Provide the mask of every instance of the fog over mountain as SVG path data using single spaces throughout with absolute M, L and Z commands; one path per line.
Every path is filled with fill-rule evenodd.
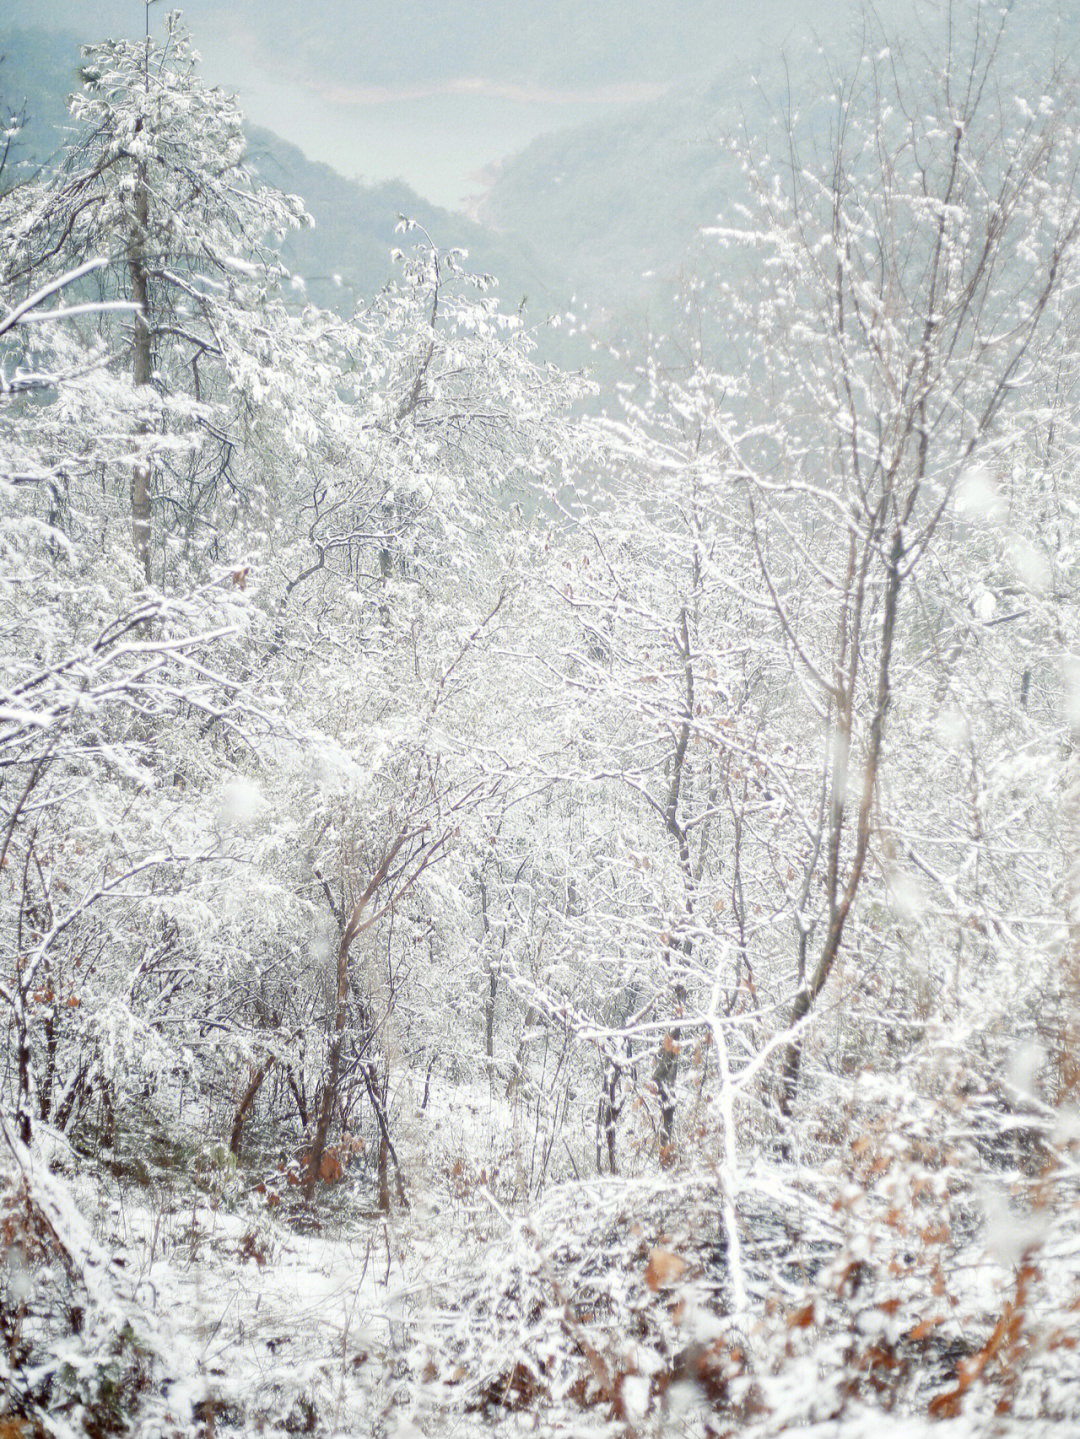
M 238 91 L 248 117 L 301 147 L 310 158 L 331 164 L 344 175 L 377 181 L 401 178 L 428 199 L 453 207 L 474 189 L 469 176 L 524 146 L 537 135 L 599 118 L 628 103 L 669 94 L 674 84 L 690 75 L 710 79 L 737 59 L 748 67 L 812 25 L 833 24 L 833 19 L 806 0 L 766 0 L 760 4 L 721 4 L 696 0 L 666 8 L 640 0 L 508 4 L 503 1 L 393 4 L 340 0 L 316 6 L 237 0 L 229 5 L 196 0 L 182 7 L 203 54 L 208 78 Z M 66 3 L 62 0 L 0 0 L 0 33 L 29 23 L 58 31 L 83 28 L 104 34 L 141 34 L 144 10 L 141 0 Z M 158 3 L 149 13 L 156 23 L 166 5 Z
M 695 0 L 669 14 L 640 0 L 612 3 L 399 5 L 336 3 L 303 9 L 279 0 L 221 5 L 197 0 L 185 7 L 208 79 L 236 90 L 249 122 L 254 157 L 272 181 L 303 193 L 318 223 L 316 232 L 291 239 L 287 257 L 326 302 L 342 302 L 326 286 L 338 274 L 355 293 L 370 293 L 382 279 L 398 213 L 406 213 L 430 229 L 440 243 L 466 246 L 473 265 L 498 277 L 506 304 L 526 301 L 533 319 L 573 304 L 631 316 L 642 316 L 724 202 L 727 160 L 720 145 L 747 105 L 757 104 L 754 76 L 779 73 L 780 50 L 800 58 L 814 48 L 810 29 L 824 18 L 803 0 L 768 0 L 762 5 L 720 6 Z M 62 98 L 78 81 L 79 20 L 94 32 L 139 35 L 146 11 L 132 0 L 80 5 L 40 0 L 30 12 L 12 0 L 0 0 L 0 32 L 6 39 L 0 89 L 10 104 L 28 98 L 30 123 L 22 144 L 44 152 L 64 117 Z M 591 353 L 566 332 L 544 339 L 548 352 L 576 365 Z M 159 26 L 165 6 L 150 6 L 149 22 Z M 467 209 L 470 219 L 448 217 L 445 210 Z M 834 23 L 852 23 L 842 10 Z
M 272 131 L 249 122 L 250 160 L 268 184 L 302 195 L 317 224 L 289 237 L 284 248 L 287 262 L 307 282 L 311 296 L 322 303 L 351 307 L 359 298 L 373 294 L 389 276 L 396 226 L 403 213 L 429 231 L 440 243 L 468 249 L 472 265 L 497 277 L 511 303 L 530 293 L 537 302 L 555 303 L 551 277 L 528 243 L 470 221 L 464 214 L 444 211 L 401 180 L 391 179 L 364 185 L 313 159 Z M 79 84 L 79 36 L 69 29 L 12 28 L 5 32 L 0 69 L 0 94 L 10 108 L 25 107 L 26 124 L 13 151 L 13 159 L 29 165 L 46 162 L 70 130 L 65 99 Z

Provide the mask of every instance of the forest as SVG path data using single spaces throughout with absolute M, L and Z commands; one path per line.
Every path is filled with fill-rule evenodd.
M 691 233 L 649 322 L 532 309 L 413 216 L 401 214 L 384 284 L 325 308 L 289 261 L 313 217 L 259 174 L 236 98 L 205 81 L 183 15 L 148 11 L 146 37 L 89 40 L 50 163 L 20 161 L 24 115 L 1 64 L 0 205 L 0 1439 L 217 1436 L 687 1436 L 1074 1436 L 1080 1412 L 1080 489 L 1080 88 L 1073 19 L 1038 1 L 942 0 L 899 40 L 871 9 L 715 140 L 716 219 Z M 595 360 L 589 371 L 552 363 L 568 335 Z

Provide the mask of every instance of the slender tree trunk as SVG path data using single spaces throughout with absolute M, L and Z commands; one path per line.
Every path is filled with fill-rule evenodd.
M 31 1110 L 32 1104 L 33 1074 L 32 1058 L 25 1005 L 27 996 L 20 994 L 20 1004 L 16 1014 L 17 1076 L 16 1130 L 21 1143 L 30 1145 L 32 1130 Z
M 484 1002 L 484 1036 L 485 1054 L 488 1059 L 493 1058 L 494 1044 L 495 1014 L 499 974 L 497 961 L 490 949 L 490 935 L 491 929 L 488 911 L 488 899 L 487 888 L 482 874 L 477 870 L 476 875 L 479 888 L 481 904 L 481 918 L 484 937 L 487 944 L 487 991 Z M 503 944 L 505 944 L 506 929 L 503 925 Z
M 39 1097 L 39 1114 L 42 1121 L 47 1123 L 50 1118 L 52 1095 L 55 1079 L 57 1043 L 56 1016 L 56 999 L 54 998 L 47 1011 L 44 1021 L 44 1029 L 46 1045 L 45 1071 L 41 1081 Z
M 497 992 L 498 976 L 494 962 L 489 956 L 488 993 L 485 1008 L 485 1054 L 488 1059 L 493 1059 L 494 1041 L 494 1021 Z
M 617 1122 L 620 1106 L 616 1103 L 620 1076 L 617 1066 L 605 1064 L 601 1077 L 601 1093 L 598 1106 L 596 1154 L 598 1172 L 602 1172 L 602 1154 L 606 1151 L 609 1175 L 615 1176 L 617 1172 L 615 1144 Z
M 295 1103 L 302 1128 L 306 1131 L 308 1124 L 308 1110 L 305 1093 L 298 1082 L 293 1068 L 289 1066 L 287 1070 L 287 1081 Z
M 429 1101 L 430 1089 L 430 1081 L 433 1068 L 435 1061 L 435 1057 L 433 1053 L 429 1057 L 426 1069 L 423 1095 L 420 1107 L 422 1112 L 426 1110 Z
M 381 1213 L 390 1213 L 390 1195 L 388 1173 L 388 1147 L 385 1135 L 380 1134 L 377 1158 L 377 1168 L 378 1208 Z
M 349 989 L 349 951 L 355 938 L 377 920 L 378 914 L 365 919 L 367 907 L 408 837 L 407 831 L 402 830 L 388 850 L 352 912 L 341 938 L 338 951 L 335 1015 L 329 1054 L 328 1074 L 316 1126 L 304 1188 L 305 1196 L 310 1199 L 317 1181 L 331 1121 L 338 1094 L 341 1056 L 347 1017 Z
M 890 668 L 901 581 L 900 563 L 904 553 L 902 530 L 896 529 L 890 549 L 884 599 L 876 701 L 870 727 L 870 736 L 856 827 L 855 851 L 846 883 L 840 893 L 836 879 L 843 822 L 842 785 L 838 785 L 830 841 L 830 915 L 825 940 L 815 970 L 796 995 L 788 1022 L 793 1027 L 807 1016 L 828 979 L 840 949 L 846 922 L 861 882 L 870 839 L 870 822 L 877 787 L 885 719 L 890 697 Z M 791 1115 L 798 1091 L 803 1041 L 797 1034 L 786 1047 L 783 1066 L 780 1109 L 785 1118 Z M 848 694 L 847 705 L 854 704 L 854 694 Z
M 672 760 L 671 781 L 665 812 L 665 826 L 675 845 L 683 875 L 687 921 L 692 922 L 694 915 L 694 875 L 687 834 L 678 817 L 686 767 L 686 758 L 694 709 L 694 674 L 687 608 L 683 606 L 676 643 L 683 669 L 685 689 L 682 716 Z M 673 1161 L 676 1113 L 676 1096 L 681 1035 L 681 1026 L 676 1023 L 664 1036 L 653 1074 L 660 1101 L 661 1162 L 665 1167 Z M 688 935 L 675 945 L 668 944 L 667 956 L 669 963 L 673 948 L 690 958 L 693 946 L 692 938 Z M 687 998 L 685 985 L 677 980 L 675 987 L 676 1005 L 680 1015 Z
M 271 1054 L 254 1072 L 239 1105 L 235 1116 L 230 1138 L 230 1152 L 239 1159 L 244 1121 L 275 1061 L 275 1057 Z
M 104 1074 L 99 1072 L 98 1080 L 102 1113 L 102 1125 L 99 1143 L 101 1147 L 111 1149 L 115 1148 L 116 1130 L 116 1117 L 111 1085 L 108 1079 Z
M 326 1146 L 331 1120 L 337 1097 L 340 1074 L 340 1063 L 347 1007 L 348 985 L 346 964 L 339 960 L 339 976 L 338 1001 L 334 1032 L 330 1047 L 328 1073 L 316 1124 L 316 1130 L 311 1149 L 308 1172 L 305 1181 L 305 1194 L 308 1199 L 312 1196 Z
M 79 1068 L 73 1078 L 68 1082 L 66 1089 L 62 1091 L 56 1107 L 55 1118 L 55 1125 L 62 1132 L 66 1132 L 77 1107 L 81 1105 L 86 1089 L 87 1066 L 84 1062 Z
M 380 1131 L 380 1140 L 377 1163 L 379 1194 L 378 1204 L 381 1211 L 388 1212 L 390 1205 L 388 1174 L 388 1160 L 393 1163 L 398 1197 L 404 1209 L 409 1207 L 399 1160 L 390 1136 L 385 1100 L 385 1093 L 381 1095 L 377 1072 L 374 1064 L 369 1063 L 361 1069 Z
M 149 315 L 149 284 L 146 266 L 145 245 L 149 214 L 149 195 L 145 165 L 140 164 L 136 172 L 135 225 L 128 247 L 128 267 L 133 299 L 140 308 L 134 320 L 132 350 L 132 378 L 136 388 L 149 386 L 151 381 L 151 335 Z M 151 472 L 149 459 L 139 458 L 132 468 L 130 491 L 133 545 L 136 558 L 146 582 L 150 582 L 150 482 Z M 137 434 L 148 434 L 148 425 L 142 421 L 137 428 Z

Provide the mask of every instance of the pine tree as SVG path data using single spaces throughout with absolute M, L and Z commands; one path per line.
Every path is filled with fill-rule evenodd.
M 310 220 L 299 199 L 262 186 L 246 160 L 246 142 L 235 98 L 203 83 L 188 35 L 176 12 L 167 19 L 163 40 L 111 41 L 84 47 L 83 89 L 71 97 L 68 108 L 79 129 L 54 177 L 9 196 L 3 218 L 11 239 L 6 278 L 8 285 L 39 283 L 52 273 L 100 256 L 110 263 L 97 277 L 100 297 L 134 302 L 138 314 L 110 314 L 101 320 L 105 342 L 130 372 L 140 404 L 136 432 L 144 438 L 127 469 L 133 549 L 141 576 L 150 583 L 155 533 L 182 532 L 189 546 L 198 527 L 206 525 L 219 493 L 236 487 L 234 456 L 239 422 L 266 394 L 265 372 L 276 358 L 266 313 L 287 275 L 270 243 Z

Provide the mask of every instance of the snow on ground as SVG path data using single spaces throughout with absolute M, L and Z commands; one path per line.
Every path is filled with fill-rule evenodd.
M 405 1342 L 405 1322 L 435 1245 L 422 1242 L 412 1219 L 364 1215 L 353 1194 L 320 1204 L 317 1231 L 275 1218 L 260 1195 L 248 1195 L 233 1206 L 200 1193 L 184 1202 L 175 1194 L 113 1184 L 111 1191 L 80 1183 L 80 1195 L 104 1244 L 126 1276 L 141 1310 L 151 1318 L 173 1376 L 142 1425 L 145 1433 L 171 1421 L 184 1430 L 212 1411 L 215 1432 L 237 1429 L 264 1434 L 316 1432 L 370 1433 L 393 1396 L 386 1382 Z

